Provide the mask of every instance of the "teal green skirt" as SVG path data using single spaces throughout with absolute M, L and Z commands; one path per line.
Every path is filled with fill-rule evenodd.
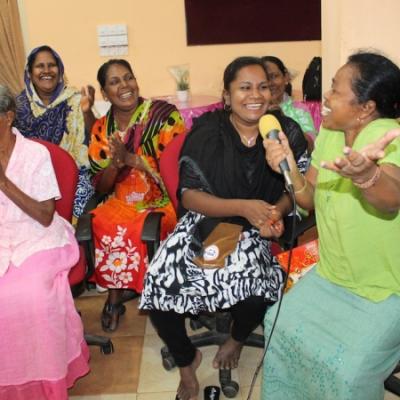
M 394 295 L 379 303 L 372 302 L 328 281 L 317 274 L 315 268 L 304 277 L 284 296 L 280 313 L 264 364 L 262 391 L 262 400 L 379 400 L 384 398 L 384 381 L 390 374 L 400 359 L 400 297 Z M 277 309 L 276 305 L 269 309 L 265 318 L 265 337 L 268 338 Z

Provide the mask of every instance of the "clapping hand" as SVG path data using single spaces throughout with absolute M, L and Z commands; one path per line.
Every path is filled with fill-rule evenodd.
M 94 103 L 95 93 L 95 89 L 92 85 L 88 85 L 81 88 L 81 98 L 80 105 L 83 113 L 84 112 L 85 113 L 90 111 Z
M 115 134 L 111 137 L 110 144 L 110 149 L 112 160 L 113 165 L 118 168 L 123 168 L 126 164 L 126 159 L 128 152 L 125 146 L 120 137 L 117 133 L 113 133 Z
M 385 156 L 385 148 L 395 139 L 400 136 L 400 129 L 393 129 L 389 131 L 377 141 L 366 146 L 357 152 L 347 146 L 343 149 L 344 157 L 339 157 L 333 161 L 328 162 L 326 161 L 321 162 L 321 166 L 326 169 L 336 172 L 342 176 L 350 179 L 356 183 L 361 184 L 369 180 L 376 173 L 376 162 Z

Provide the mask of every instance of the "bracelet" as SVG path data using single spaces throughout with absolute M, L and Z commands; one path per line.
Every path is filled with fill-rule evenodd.
M 353 181 L 353 184 L 357 187 L 361 189 L 366 189 L 370 188 L 376 183 L 380 176 L 381 172 L 381 170 L 379 166 L 377 166 L 376 170 L 373 176 L 364 182 L 362 183 L 357 183 Z
M 304 192 L 307 187 L 308 183 L 307 179 L 303 177 L 304 183 L 304 184 L 301 189 L 297 190 L 294 191 L 294 194 L 299 194 L 303 192 Z

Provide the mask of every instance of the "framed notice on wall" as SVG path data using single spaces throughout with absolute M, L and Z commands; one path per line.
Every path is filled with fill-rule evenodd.
M 288 41 L 321 40 L 321 0 L 221 0 L 185 0 L 186 25 L 187 33 L 187 45 L 229 44 L 238 43 Z

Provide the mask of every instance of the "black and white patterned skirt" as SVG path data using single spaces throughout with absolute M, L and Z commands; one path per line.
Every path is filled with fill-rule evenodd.
M 271 302 L 277 301 L 281 295 L 285 274 L 281 269 L 275 258 L 271 254 L 269 241 L 260 237 L 258 230 L 254 228 L 242 232 L 241 237 L 234 252 L 225 259 L 225 268 L 203 269 L 197 266 L 193 261 L 195 254 L 190 246 L 192 228 L 204 217 L 200 214 L 190 211 L 180 220 L 175 229 L 161 245 L 149 267 L 146 276 L 140 304 L 140 309 L 168 311 L 172 310 L 178 313 L 186 313 L 197 314 L 203 311 L 214 312 L 219 309 L 226 309 L 251 296 L 260 296 Z

